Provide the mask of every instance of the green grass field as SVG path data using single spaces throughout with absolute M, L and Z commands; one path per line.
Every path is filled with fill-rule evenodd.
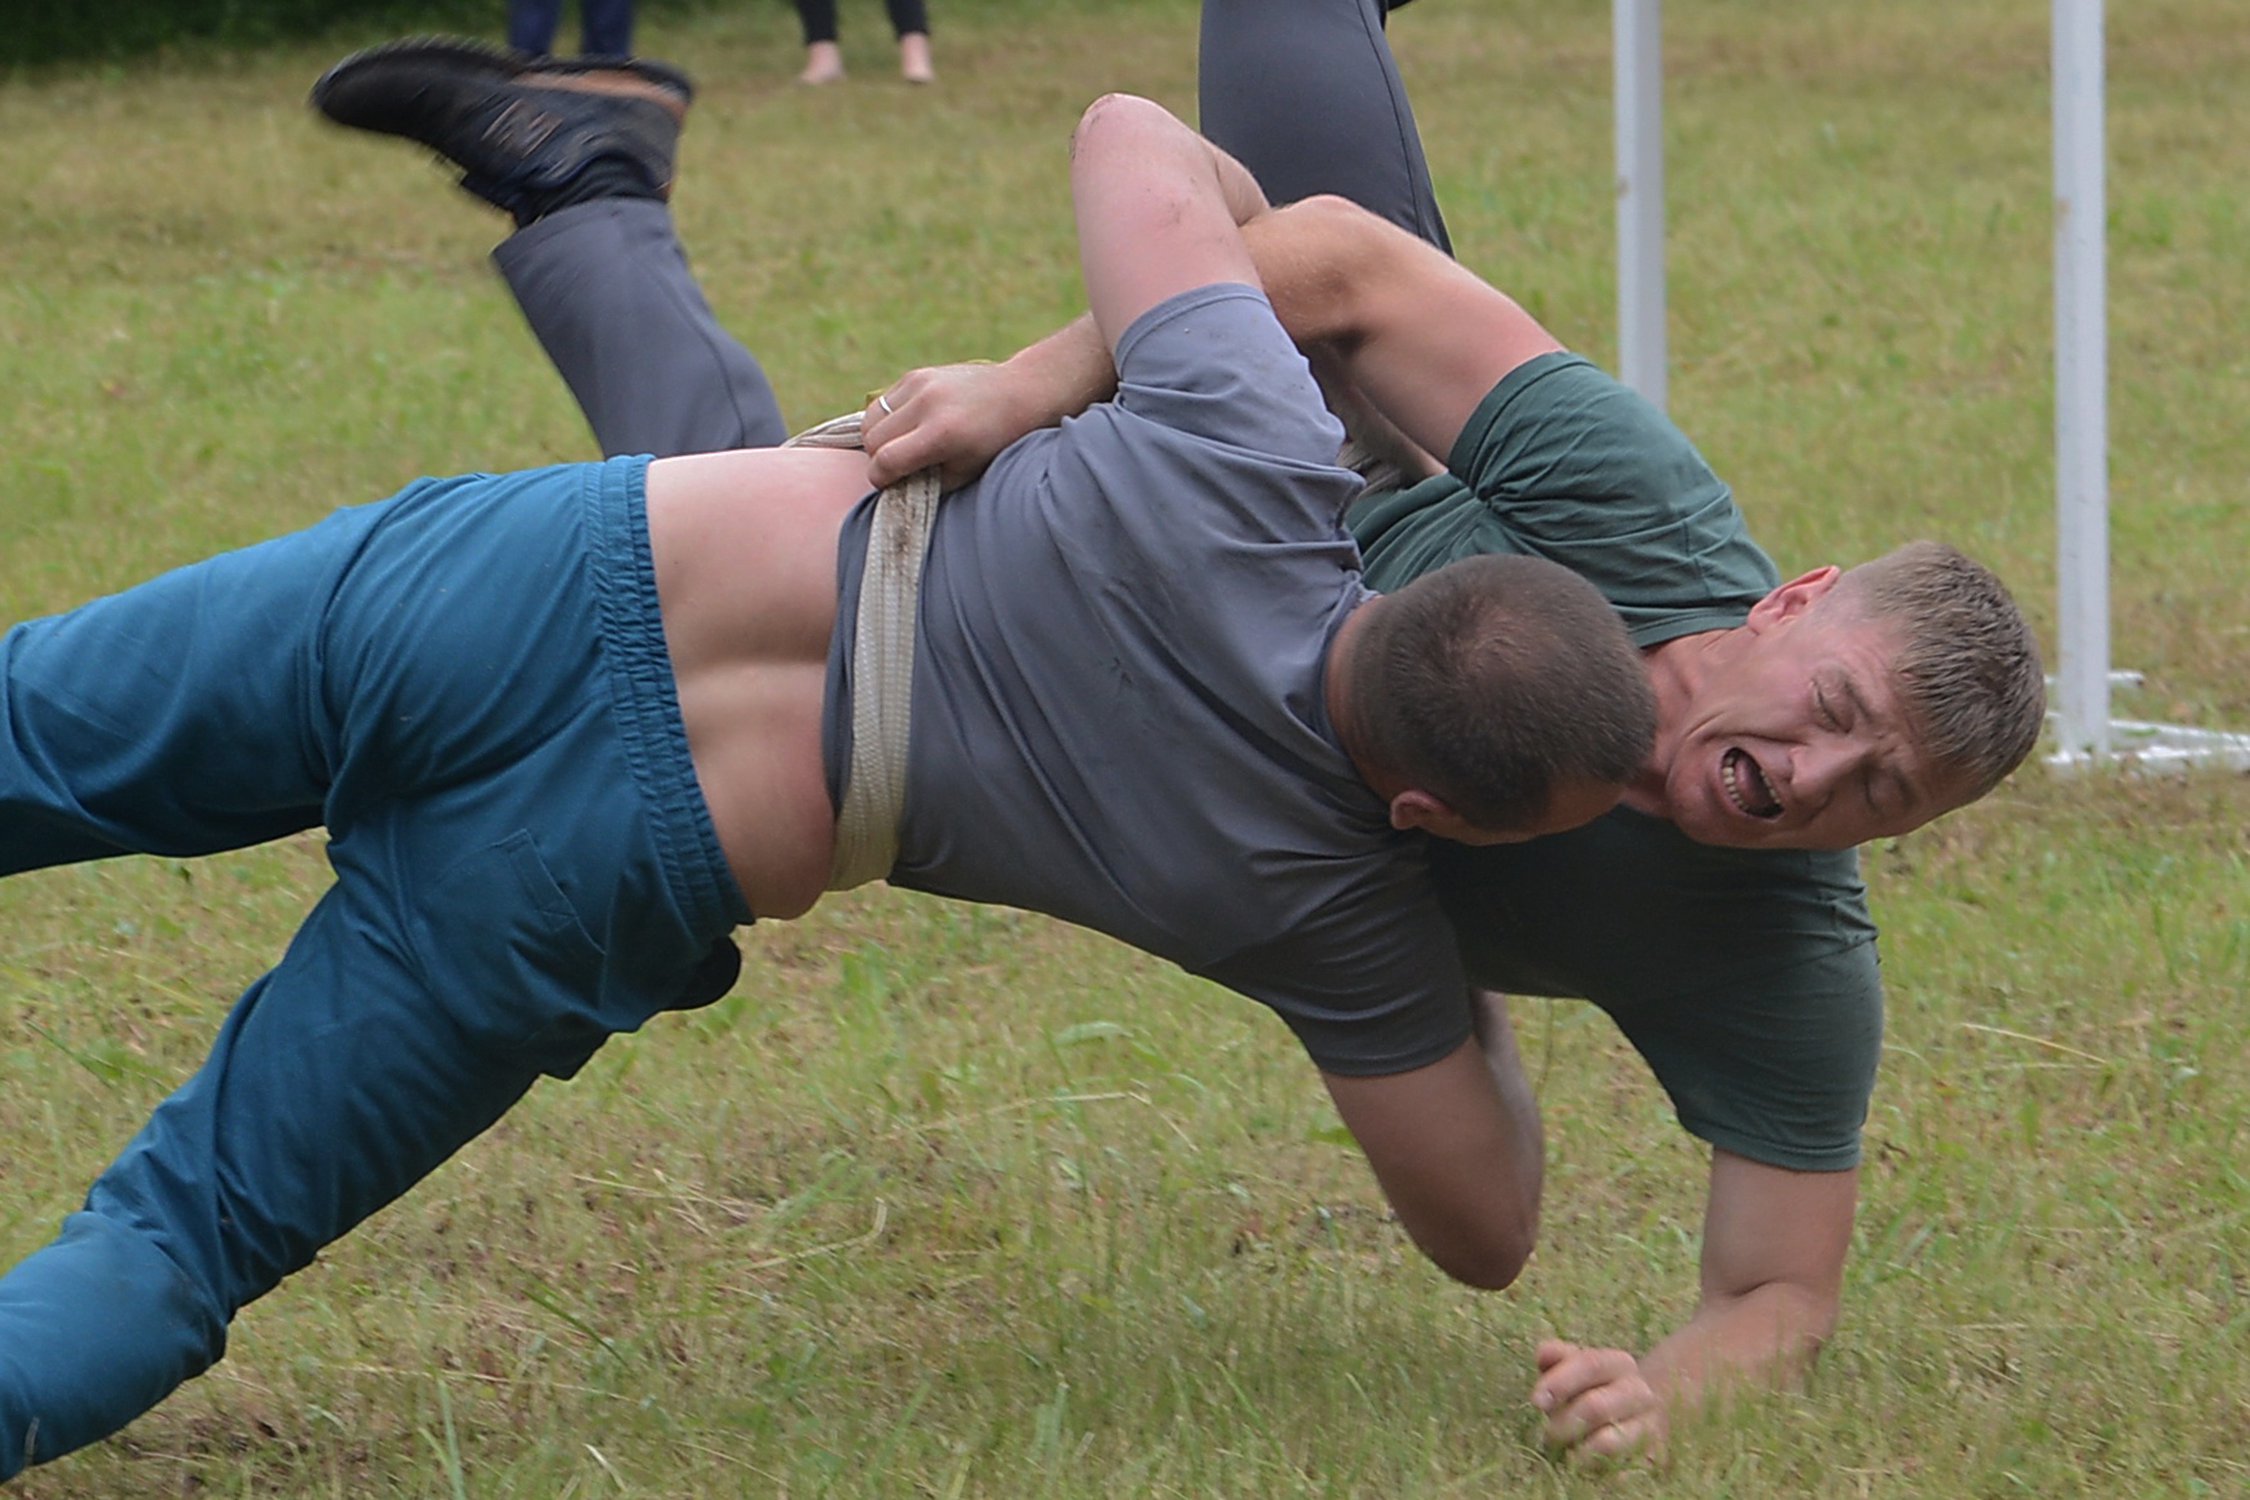
M 2250 778 L 2057 781 L 2035 765 L 1978 807 L 1868 854 L 1892 1007 L 1842 1327 L 1812 1383 L 1683 1431 L 1664 1465 L 1587 1475 L 1543 1457 L 1525 1396 L 1542 1335 L 1646 1346 L 1692 1307 L 1704 1157 L 1607 1020 L 1582 1003 L 1523 1002 L 1516 1013 L 1550 1128 L 1545 1244 L 1515 1291 L 1485 1296 L 1453 1287 L 1406 1246 L 1285 1028 L 1248 1004 L 1043 919 L 872 892 L 748 935 L 746 980 L 721 1004 L 613 1044 L 237 1322 L 230 1359 L 120 1437 L 21 1481 L 24 1496 L 2109 1496 L 2250 1493 Z M 0 85 L 0 623 L 55 609 L 438 473 L 592 456 L 582 425 L 482 257 L 503 226 L 407 148 L 323 128 L 301 104 L 320 67 L 370 34 L 322 46 Z M 1708 1 L 1668 7 L 1673 403 L 1787 573 L 1934 533 L 1995 564 L 2053 638 L 2047 5 Z M 796 91 L 793 16 L 764 2 L 646 24 L 641 45 L 700 76 L 676 208 L 714 299 L 808 423 L 916 362 L 1005 354 L 1077 309 L 1063 147 L 1078 108 L 1104 89 L 1132 89 L 1193 112 L 1190 0 L 940 5 L 938 88 L 897 85 L 878 7 L 846 7 L 851 87 Z M 2250 37 L 2235 0 L 2147 0 L 2112 9 L 2110 89 L 2115 660 L 2150 674 L 2137 714 L 2250 729 L 2249 515 Z M 0 883 L 0 1263 L 39 1245 L 146 1111 L 194 1066 L 234 994 L 270 962 L 326 878 L 316 838 L 205 862 L 135 860 Z M 1607 5 L 1428 0 L 1393 27 L 1463 257 L 1597 360 L 1614 356 Z

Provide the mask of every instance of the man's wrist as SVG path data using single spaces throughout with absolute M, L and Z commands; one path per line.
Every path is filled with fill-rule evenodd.
M 1003 363 L 1004 395 L 1011 415 L 1021 420 L 1024 432 L 1055 424 L 1114 394 L 1115 372 L 1108 347 L 1090 316 L 1082 316 L 1058 332 L 1022 350 Z

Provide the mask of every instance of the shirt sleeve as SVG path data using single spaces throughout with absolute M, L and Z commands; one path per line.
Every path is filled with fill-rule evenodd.
M 1278 323 L 1264 294 L 1249 286 L 1219 283 L 1176 295 L 1141 315 L 1117 341 L 1118 392 L 1066 426 L 1112 476 L 1111 488 L 1152 512 L 1206 518 L 1221 528 L 1255 537 L 1334 534 L 1359 485 L 1355 476 L 1335 464 L 1345 433 L 1326 406 L 1306 360 Z
M 1749 538 L 1731 493 L 1685 436 L 1655 407 L 1579 356 L 1556 352 L 1525 362 L 1501 381 L 1472 414 L 1448 459 L 1448 472 L 1402 491 L 1361 502 L 1350 521 L 1366 553 L 1369 582 L 1384 590 L 1459 558 L 1488 552 L 1535 556 L 1559 563 L 1595 584 L 1623 617 L 1636 643 L 1646 646 L 1696 631 L 1732 627 L 1780 579 L 1770 559 Z
M 1467 983 L 1450 930 L 1433 899 L 1390 886 L 1327 902 L 1276 942 L 1234 954 L 1201 973 L 1277 1011 L 1321 1070 L 1344 1076 L 1383 1076 L 1426 1066 L 1454 1052 L 1472 1033 Z

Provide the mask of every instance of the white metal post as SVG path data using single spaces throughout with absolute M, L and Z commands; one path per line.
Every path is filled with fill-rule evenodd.
M 2110 750 L 2110 685 L 2106 343 L 2104 51 L 2102 0 L 2053 0 L 2053 121 L 2055 192 L 2055 409 L 2057 481 L 2058 599 L 2057 728 L 2063 754 L 2106 756 Z
M 1666 290 L 1665 284 L 1660 0 L 1614 0 L 1614 76 L 1618 211 L 1620 379 L 1661 410 L 1667 406 Z

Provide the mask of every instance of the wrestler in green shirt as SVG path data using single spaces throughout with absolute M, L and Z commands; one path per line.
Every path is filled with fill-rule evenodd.
M 1883 1028 L 1876 943 L 1854 852 L 1723 849 L 1691 842 L 1671 823 L 1621 807 L 1585 828 L 1520 846 L 1439 849 L 1434 864 L 1473 979 L 1503 993 L 1589 999 L 1609 1014 L 1652 1067 L 1686 1129 L 1714 1145 L 1768 1165 L 1831 1171 L 1855 1166 Z M 1559 561 L 1598 586 L 1643 648 L 1695 632 L 1736 627 L 1781 577 L 1749 534 L 1728 488 L 1662 413 L 1581 357 L 1554 352 L 1521 364 L 1492 390 L 1463 429 L 1442 475 L 1361 501 L 1349 515 L 1372 587 L 1389 590 L 1461 556 L 1513 552 Z

